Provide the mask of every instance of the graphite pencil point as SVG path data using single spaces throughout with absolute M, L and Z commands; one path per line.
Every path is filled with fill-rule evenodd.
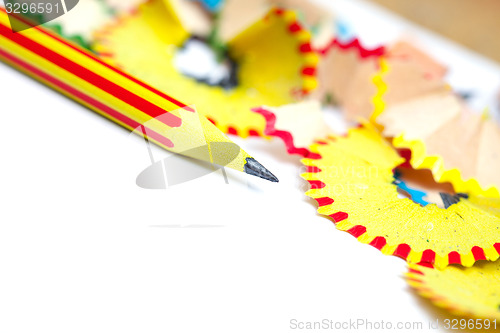
M 272 182 L 279 182 L 278 178 L 253 158 L 249 157 L 247 158 L 246 159 L 246 165 L 245 163 L 244 169 L 245 173 L 259 177 L 263 179 L 268 180 Z

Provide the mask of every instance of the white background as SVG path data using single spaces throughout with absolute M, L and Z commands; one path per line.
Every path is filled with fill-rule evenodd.
M 12 69 L 0 63 L 0 112 L 2 116 L 0 142 L 0 332 L 299 332 L 290 328 L 290 320 L 307 321 L 365 319 L 374 322 L 422 322 L 427 332 L 428 322 L 452 317 L 413 293 L 404 280 L 406 263 L 398 258 L 385 256 L 346 233 L 338 231 L 329 220 L 316 214 L 316 205 L 303 194 L 307 184 L 297 176 L 302 172 L 298 158 L 288 156 L 279 140 L 233 139 L 281 179 L 278 185 L 228 170 L 230 185 L 225 184 L 221 172 L 164 190 L 144 190 L 135 185 L 135 177 L 150 164 L 144 141 Z M 414 37 L 433 54 L 451 67 L 450 80 L 454 88 L 476 92 L 475 106 L 488 106 L 495 111 L 494 96 L 500 85 L 500 67 L 464 50 L 358 1 L 325 1 L 325 5 L 336 9 L 339 16 L 354 24 L 352 28 L 370 45 L 394 40 L 403 35 Z M 335 128 L 341 128 L 334 113 L 330 110 L 326 115 Z

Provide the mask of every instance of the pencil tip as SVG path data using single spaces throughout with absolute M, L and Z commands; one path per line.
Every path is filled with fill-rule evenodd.
M 246 157 L 246 163 L 244 167 L 244 169 L 245 173 L 259 177 L 268 180 L 272 182 L 279 182 L 278 178 L 253 158 L 248 157 L 247 159 Z

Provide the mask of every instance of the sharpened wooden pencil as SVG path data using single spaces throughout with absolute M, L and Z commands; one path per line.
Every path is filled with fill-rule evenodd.
M 39 26 L 14 33 L 11 28 L 8 16 L 4 9 L 0 7 L 0 60 L 10 65 L 58 91 L 120 125 L 145 137 L 150 141 L 170 151 L 241 171 L 274 182 L 279 181 L 272 173 L 234 143 L 202 115 L 193 108 L 184 104 L 113 66 L 104 62 L 95 55 Z M 238 148 L 236 154 L 232 154 L 224 148 L 231 144 Z M 22 18 L 10 16 L 10 20 L 16 20 L 20 23 L 31 24 Z M 198 146 L 207 146 L 206 153 L 199 153 Z M 223 145 L 216 143 L 228 143 Z

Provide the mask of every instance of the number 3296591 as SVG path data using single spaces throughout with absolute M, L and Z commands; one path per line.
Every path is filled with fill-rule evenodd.
M 497 320 L 481 319 L 446 319 L 442 322 L 444 322 L 444 328 L 448 330 L 469 329 L 497 329 Z
M 63 10 L 58 3 L 54 4 L 50 3 L 37 3 L 39 4 L 31 3 L 6 3 L 5 8 L 7 13 L 32 14 L 42 14 L 46 13 L 49 14 L 54 13 L 58 13 Z

